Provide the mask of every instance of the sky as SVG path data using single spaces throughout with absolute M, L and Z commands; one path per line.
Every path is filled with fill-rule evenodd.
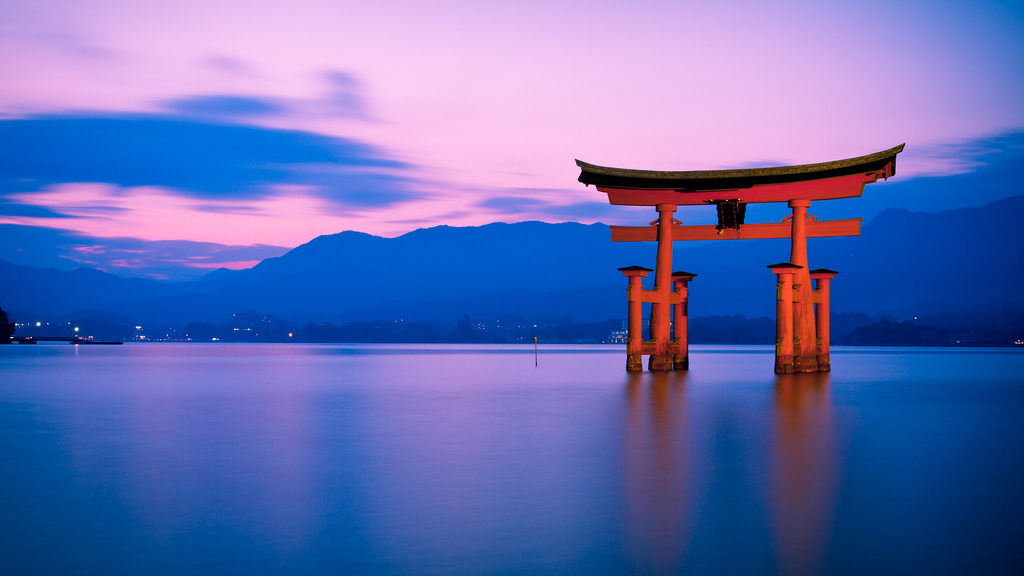
M 243 268 L 321 235 L 353 230 L 391 237 L 422 227 L 479 225 L 497 221 L 647 223 L 653 211 L 609 206 L 604 195 L 578 183 L 575 159 L 606 166 L 662 170 L 699 170 L 822 162 L 863 155 L 907 143 L 892 181 L 867 187 L 862 205 L 840 204 L 862 210 L 836 217 L 869 217 L 888 206 L 927 210 L 958 208 L 1018 193 L 1024 127 L 1024 2 L 862 1 L 858 2 L 502 1 L 97 1 L 0 0 L 0 234 L 0 259 L 61 268 L 91 266 L 115 273 L 169 279 L 196 277 L 216 267 Z M 948 180 L 975 173 L 1000 175 L 993 187 L 966 193 Z M 686 223 L 708 223 L 714 210 L 676 214 Z M 766 209 L 751 216 L 778 216 Z

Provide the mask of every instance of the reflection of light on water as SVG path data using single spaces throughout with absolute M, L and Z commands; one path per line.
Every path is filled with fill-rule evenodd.
M 685 390 L 686 372 L 630 374 L 627 386 L 627 421 L 625 427 L 624 481 L 627 531 L 633 559 L 639 571 L 658 573 L 681 566 L 691 537 L 692 515 L 689 511 L 689 455 Z
M 821 574 L 833 519 L 835 494 L 834 443 L 828 373 L 778 375 L 775 387 L 775 434 L 771 491 L 774 547 L 780 574 Z

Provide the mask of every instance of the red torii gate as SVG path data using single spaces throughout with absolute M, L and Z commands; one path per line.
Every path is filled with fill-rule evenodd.
M 865 185 L 895 175 L 895 156 L 904 149 L 903 145 L 867 156 L 816 164 L 752 169 L 672 172 L 623 169 L 598 166 L 575 160 L 581 171 L 579 181 L 607 194 L 611 205 L 655 206 L 659 219 L 648 226 L 611 226 L 612 241 L 658 241 L 654 290 L 643 290 L 639 281 L 652 270 L 636 266 L 619 269 L 630 279 L 626 297 L 629 302 L 627 357 L 627 371 L 643 371 L 642 355 L 649 355 L 649 371 L 688 369 L 687 308 L 687 284 L 696 274 L 672 271 L 672 241 L 791 238 L 791 261 L 768 266 L 777 276 L 777 332 L 775 373 L 830 371 L 829 348 L 829 282 L 837 272 L 828 269 L 808 270 L 806 242 L 807 237 L 859 236 L 861 219 L 818 221 L 806 213 L 811 201 L 861 196 Z M 794 212 L 781 223 L 744 224 L 746 203 L 787 202 Z M 717 204 L 719 225 L 684 226 L 672 217 L 678 206 Z M 641 307 L 644 302 L 651 303 L 650 341 L 643 341 Z M 811 289 L 811 279 L 817 280 L 817 289 Z

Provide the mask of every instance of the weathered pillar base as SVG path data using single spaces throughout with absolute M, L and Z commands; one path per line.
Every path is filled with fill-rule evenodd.
M 793 371 L 797 373 L 803 373 L 818 372 L 819 370 L 818 364 L 816 356 L 801 355 L 803 356 L 795 356 L 793 359 Z
M 777 328 L 776 332 L 775 369 L 775 374 L 791 374 L 797 372 L 794 351 L 799 349 L 798 342 L 793 333 L 793 275 L 795 270 L 799 270 L 802 267 L 787 263 L 779 263 L 768 266 L 777 277 Z
M 670 371 L 674 369 L 673 355 L 652 355 L 649 357 L 648 368 L 649 371 Z
M 627 359 L 626 372 L 643 372 L 642 354 L 644 347 L 642 336 L 642 294 L 641 279 L 652 270 L 638 266 L 631 266 L 618 269 L 628 278 L 627 296 L 628 306 Z
M 693 280 L 698 275 L 683 271 L 677 271 L 672 273 L 672 278 L 675 288 L 674 293 L 678 294 L 680 301 L 673 306 L 673 338 L 670 347 L 673 352 L 673 370 L 689 370 L 688 350 L 689 346 L 688 315 L 688 282 Z
M 818 372 L 828 372 L 831 370 L 830 363 L 830 352 L 827 350 L 819 353 L 817 357 Z
M 823 268 L 811 271 L 810 276 L 817 284 L 815 291 L 816 311 L 815 315 L 817 336 L 816 343 L 818 372 L 827 372 L 831 371 L 830 360 L 830 282 L 838 272 L 833 270 Z
M 792 356 L 776 354 L 776 359 L 774 372 L 777 374 L 791 374 L 796 372 Z

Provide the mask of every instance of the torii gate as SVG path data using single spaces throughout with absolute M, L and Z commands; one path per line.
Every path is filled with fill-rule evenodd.
M 811 201 L 861 196 L 865 185 L 895 175 L 895 156 L 905 148 L 903 144 L 891 149 L 866 156 L 817 164 L 751 169 L 673 172 L 636 170 L 602 167 L 575 160 L 581 171 L 579 181 L 607 194 L 611 205 L 655 206 L 659 217 L 647 227 L 611 226 L 612 241 L 658 241 L 654 290 L 641 289 L 640 280 L 652 270 L 636 266 L 619 269 L 630 279 L 626 295 L 629 302 L 628 322 L 627 371 L 643 371 L 642 355 L 649 355 L 649 371 L 688 369 L 687 308 L 687 284 L 696 274 L 672 271 L 672 241 L 700 240 L 791 238 L 791 261 L 767 266 L 777 275 L 777 331 L 775 373 L 830 371 L 829 348 L 829 282 L 837 272 L 828 269 L 808 270 L 806 243 L 807 237 L 859 236 L 862 218 L 821 222 L 806 213 Z M 744 224 L 746 203 L 787 202 L 794 212 L 781 223 Z M 672 217 L 678 206 L 716 204 L 719 220 L 718 226 L 684 226 Z M 642 305 L 651 302 L 650 341 L 642 341 Z M 810 280 L 817 280 L 817 289 L 811 288 Z

